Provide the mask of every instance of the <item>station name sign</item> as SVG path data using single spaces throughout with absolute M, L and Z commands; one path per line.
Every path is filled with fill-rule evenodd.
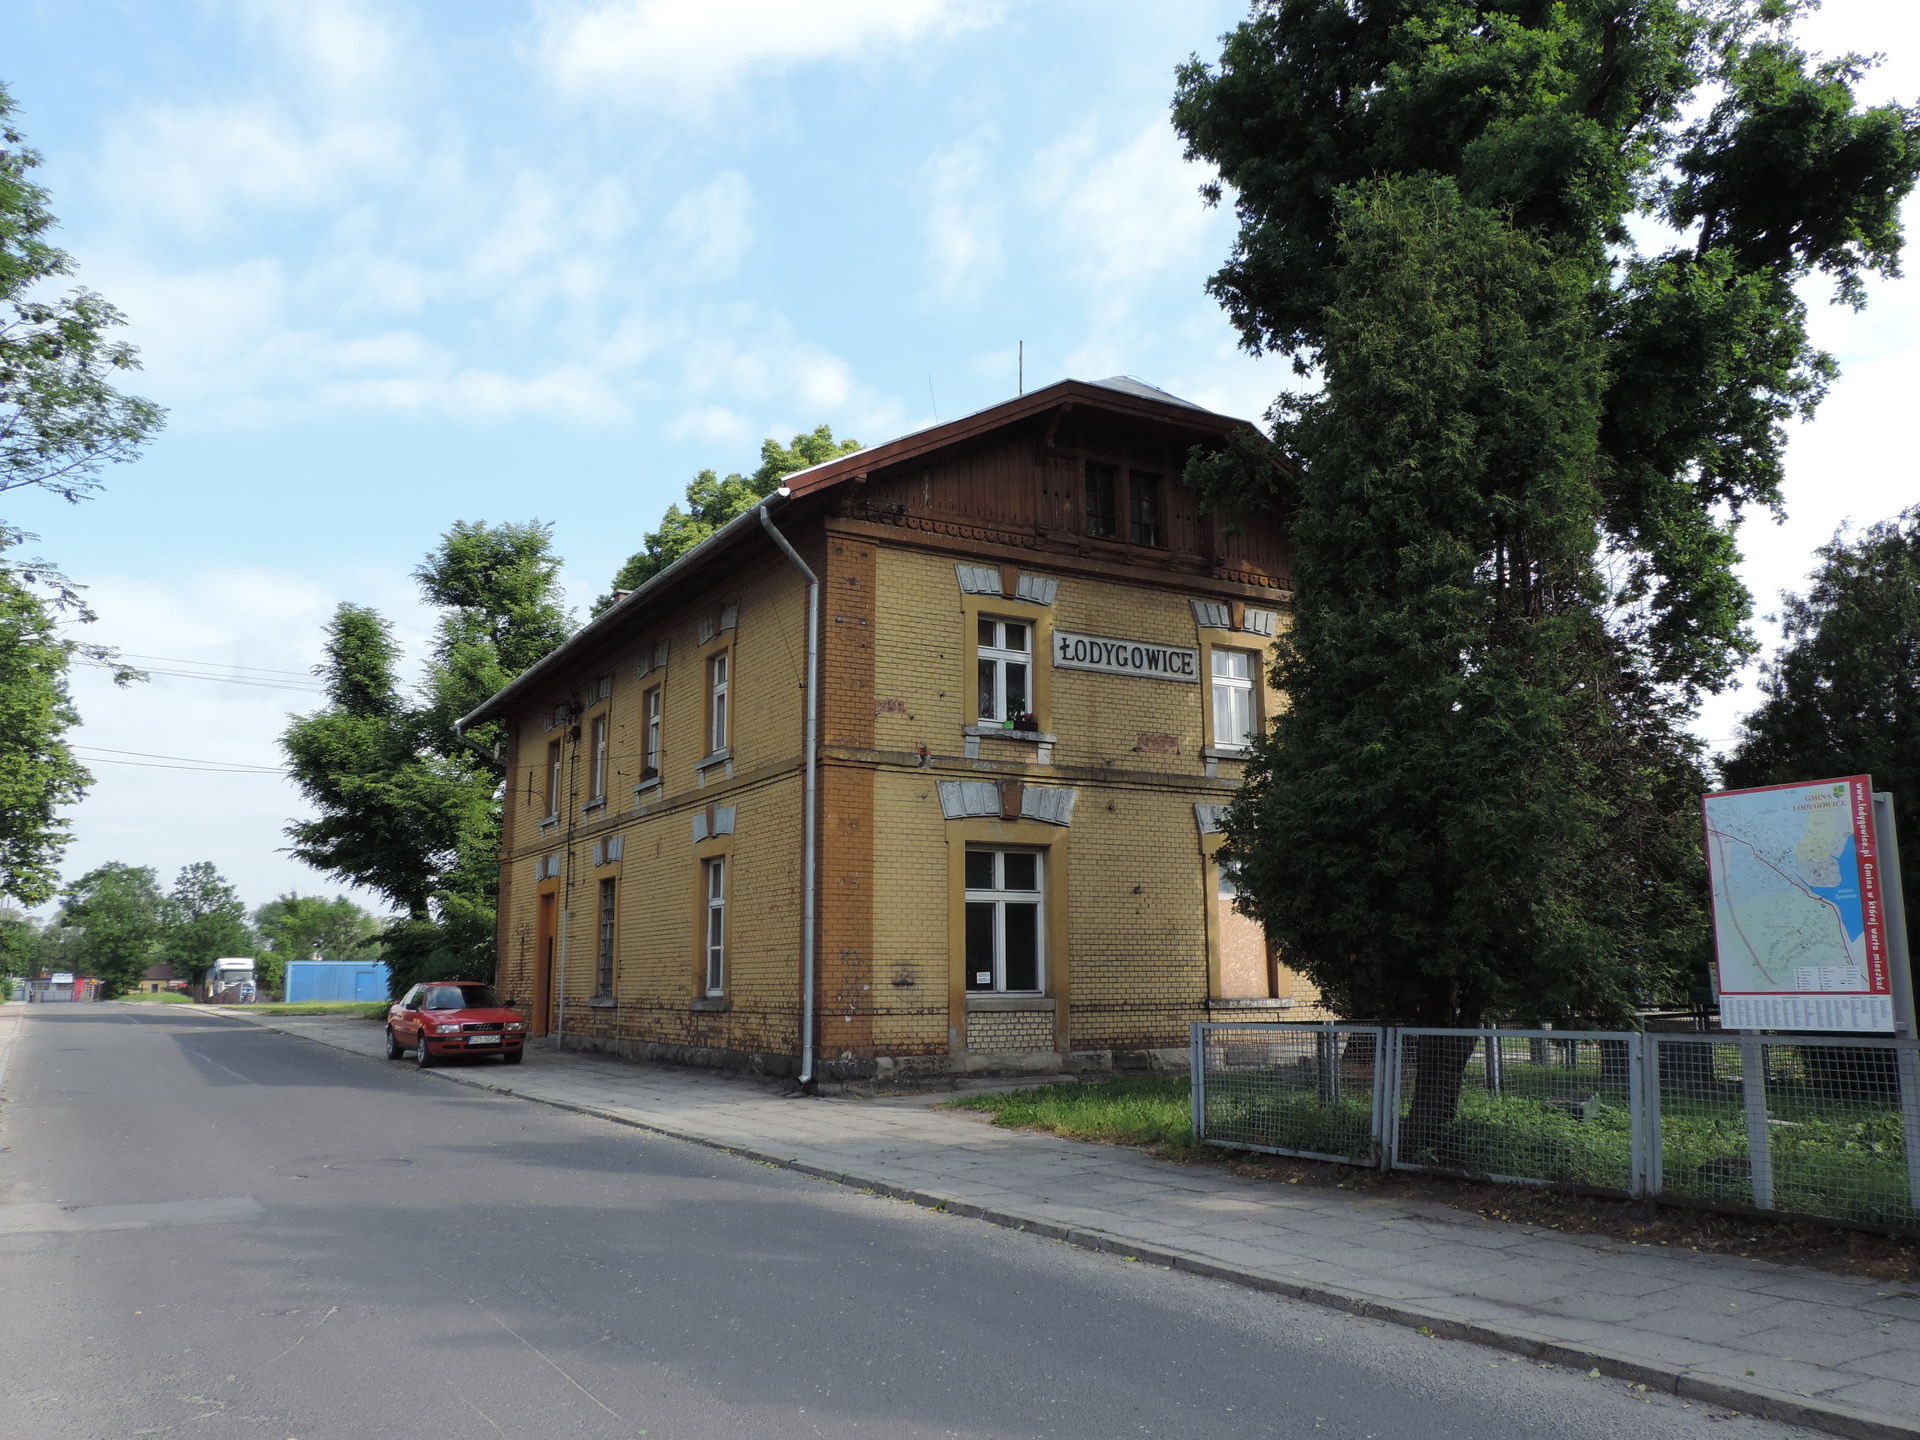
M 1056 667 L 1192 683 L 1199 682 L 1199 651 L 1193 648 L 1085 635 L 1056 631 L 1053 637 L 1053 660 Z

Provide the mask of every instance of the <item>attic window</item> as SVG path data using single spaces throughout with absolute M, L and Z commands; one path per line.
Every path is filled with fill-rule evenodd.
M 1128 469 L 1106 462 L 1087 460 L 1084 464 L 1084 492 L 1086 532 L 1090 537 L 1159 548 L 1165 544 L 1162 475 L 1149 471 Z
M 1086 465 L 1086 499 L 1087 533 L 1095 538 L 1118 539 L 1118 504 L 1119 472 L 1116 466 L 1090 461 Z

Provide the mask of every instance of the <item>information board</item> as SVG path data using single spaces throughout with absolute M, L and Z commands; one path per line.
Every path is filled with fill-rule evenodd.
M 1891 1032 L 1894 1028 L 1894 1004 L 1879 847 L 1876 839 L 1871 778 L 1851 777 L 1710 794 L 1703 801 L 1712 900 L 1721 1024 L 1726 1029 Z

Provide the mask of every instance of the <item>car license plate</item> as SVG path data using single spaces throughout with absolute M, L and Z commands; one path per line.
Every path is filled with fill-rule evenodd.
M 501 1036 L 496 1034 L 482 1034 L 467 1037 L 467 1042 L 470 1046 L 485 1045 L 497 1045 L 501 1043 Z

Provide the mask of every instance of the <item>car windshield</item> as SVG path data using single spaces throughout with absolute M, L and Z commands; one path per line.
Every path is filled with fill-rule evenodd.
M 496 1008 L 500 1003 L 492 987 L 485 985 L 437 985 L 427 987 L 422 1000 L 423 1008 L 436 1010 L 449 1009 Z

